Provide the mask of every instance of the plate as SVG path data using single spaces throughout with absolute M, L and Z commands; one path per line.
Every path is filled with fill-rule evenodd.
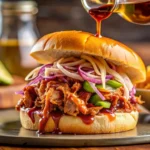
M 40 146 L 67 147 L 82 147 L 87 146 L 106 146 L 123 145 L 142 144 L 146 143 L 150 143 L 150 114 L 141 114 L 139 118 L 139 122 L 136 128 L 133 130 L 125 132 L 112 134 L 107 134 L 87 135 L 70 135 L 66 134 L 62 135 L 47 134 L 41 135 L 38 134 L 34 131 L 30 131 L 25 129 L 21 127 L 21 125 L 19 121 L 19 117 L 18 113 L 13 110 L 6 110 L 4 111 L 0 111 L 0 117 L 1 115 L 0 122 L 0 144 L 16 145 L 21 146 Z

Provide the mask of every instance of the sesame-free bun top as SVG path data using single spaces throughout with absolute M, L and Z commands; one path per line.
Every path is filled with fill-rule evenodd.
M 96 37 L 92 34 L 86 32 L 78 31 L 63 31 L 61 32 L 57 32 L 46 35 L 39 40 L 34 46 L 31 51 L 31 56 L 36 59 L 39 63 L 46 64 L 51 63 L 58 59 L 62 57 L 76 56 L 79 57 L 83 54 L 91 55 L 95 56 L 99 56 L 103 58 L 112 62 L 122 68 L 127 75 L 129 76 L 133 83 L 136 83 L 144 81 L 146 77 L 146 72 L 144 64 L 142 60 L 133 50 L 121 43 L 112 39 L 104 37 L 100 37 L 100 38 Z

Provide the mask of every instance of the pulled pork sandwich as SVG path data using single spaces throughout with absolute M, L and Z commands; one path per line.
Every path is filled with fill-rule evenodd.
M 45 133 L 49 132 L 56 133 L 95 134 L 100 133 L 109 133 L 125 131 L 135 128 L 138 118 L 137 104 L 141 104 L 142 102 L 139 97 L 135 97 L 135 84 L 145 80 L 146 76 L 145 68 L 142 60 L 136 53 L 126 46 L 114 40 L 104 37 L 98 38 L 89 33 L 77 31 L 65 31 L 63 32 L 58 32 L 46 35 L 37 42 L 31 51 L 31 56 L 44 65 L 33 70 L 25 79 L 30 82 L 24 87 L 23 91 L 17 92 L 23 95 L 16 107 L 20 112 L 21 123 L 24 128 L 32 130 L 37 130 L 41 133 Z

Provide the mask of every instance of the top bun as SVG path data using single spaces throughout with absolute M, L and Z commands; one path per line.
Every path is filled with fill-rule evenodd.
M 75 56 L 79 56 L 84 53 L 85 54 L 96 56 L 99 56 L 112 62 L 121 67 L 128 76 L 129 76 L 133 83 L 143 82 L 146 78 L 146 72 L 144 64 L 140 57 L 131 49 L 123 44 L 117 41 L 104 37 L 98 38 L 91 34 L 86 32 L 78 31 L 64 31 L 62 32 L 57 32 L 50 34 L 46 35 L 39 40 L 34 46 L 31 51 L 31 56 L 35 58 L 38 62 L 44 64 L 51 63 L 58 59 L 62 57 Z

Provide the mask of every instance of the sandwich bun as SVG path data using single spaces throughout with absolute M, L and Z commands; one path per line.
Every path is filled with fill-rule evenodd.
M 94 118 L 94 122 L 90 124 L 86 124 L 78 117 L 63 115 L 60 119 L 58 126 L 60 132 L 64 133 L 83 134 L 91 134 L 108 133 L 112 133 L 126 131 L 130 130 L 135 128 L 138 120 L 138 112 L 136 111 L 134 111 L 130 113 L 115 113 L 115 117 L 114 120 L 110 121 L 108 116 L 104 114 L 98 116 L 97 114 Z M 39 122 L 40 118 L 37 112 L 34 113 L 35 123 L 33 123 L 27 113 L 24 109 L 21 109 L 20 112 L 20 118 L 22 126 L 26 129 L 33 130 L 38 130 Z M 49 133 L 54 131 L 55 127 L 55 123 L 52 118 L 51 116 L 50 116 L 45 126 L 44 131 L 45 133 Z
M 133 50 L 121 43 L 112 39 L 104 37 L 98 38 L 96 37 L 92 34 L 86 32 L 78 31 L 63 31 L 61 32 L 57 32 L 50 34 L 47 35 L 41 38 L 34 46 L 31 51 L 30 55 L 34 58 L 40 63 L 42 64 L 46 64 L 51 63 L 60 58 L 64 57 L 75 56 L 79 57 L 82 54 L 92 55 L 95 56 L 99 56 L 114 63 L 115 64 L 121 67 L 124 71 L 130 78 L 133 83 L 138 83 L 146 80 L 146 70 L 143 62 L 141 59 Z
M 112 62 L 123 70 L 129 77 L 133 83 L 136 83 L 144 81 L 146 77 L 146 72 L 144 64 L 140 57 L 136 54 L 133 50 L 119 42 L 105 37 L 98 38 L 93 35 L 89 33 L 78 31 L 64 31 L 62 32 L 58 32 L 46 35 L 39 40 L 32 49 L 30 54 L 34 58 L 40 63 L 45 64 L 53 63 L 55 61 L 63 57 L 68 57 L 72 56 L 79 57 L 83 54 L 94 56 L 102 57 L 108 61 Z M 118 112 L 114 113 L 115 117 L 111 122 L 109 118 L 106 114 L 102 114 L 94 116 L 94 122 L 88 125 L 84 123 L 80 117 L 69 116 L 64 114 L 60 119 L 58 127 L 62 133 L 90 134 L 107 133 L 111 133 L 125 131 L 133 129 L 136 125 L 138 120 L 138 111 L 133 111 L 130 113 Z M 32 122 L 26 111 L 22 108 L 20 111 L 20 117 L 22 126 L 27 129 L 34 130 L 38 130 L 39 122 L 40 118 L 38 113 L 34 112 L 35 123 Z M 50 132 L 54 131 L 55 127 L 55 123 L 50 115 L 44 130 L 46 132 Z

